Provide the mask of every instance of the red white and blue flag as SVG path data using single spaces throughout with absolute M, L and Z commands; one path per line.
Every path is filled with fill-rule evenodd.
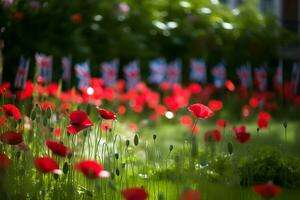
M 249 65 L 244 65 L 242 66 L 238 68 L 237 68 L 236 72 L 238 76 L 240 83 L 240 85 L 244 88 L 248 89 L 252 87 L 252 73 L 251 66 Z
M 153 60 L 149 62 L 150 70 L 150 75 L 148 79 L 150 83 L 158 84 L 162 83 L 165 79 L 167 65 L 165 60 L 162 58 L 158 58 Z
M 280 61 L 278 67 L 277 67 L 273 78 L 273 82 L 275 89 L 280 90 L 281 90 L 283 82 L 283 65 L 282 61 Z
M 168 64 L 166 70 L 166 82 L 168 82 L 170 84 L 180 83 L 181 81 L 181 69 L 182 63 L 181 65 L 181 60 L 177 59 L 173 61 Z
M 213 77 L 213 80 L 215 87 L 219 88 L 224 86 L 226 79 L 226 69 L 224 64 L 223 63 L 219 63 L 219 64 L 214 67 L 213 67 L 211 72 Z
M 255 82 L 257 87 L 259 91 L 266 91 L 267 89 L 267 72 L 266 67 L 262 66 L 263 67 L 256 68 L 255 71 Z
M 140 68 L 139 61 L 135 61 L 137 60 L 133 61 L 124 66 L 124 71 L 126 83 L 126 86 L 127 90 L 130 90 L 136 87 L 140 82 Z
M 62 80 L 68 83 L 70 82 L 71 78 L 71 74 L 72 60 L 70 56 L 66 57 L 67 56 L 63 57 L 61 61 L 62 69 Z
M 300 64 L 298 63 L 294 63 L 292 69 L 291 79 L 291 83 L 292 89 L 294 94 L 297 94 L 299 85 L 300 75 Z
M 192 59 L 191 62 L 191 66 L 190 64 L 191 69 L 190 74 L 190 80 L 199 82 L 204 83 L 206 83 L 207 79 L 206 65 L 204 60 L 198 59 Z
M 90 73 L 90 69 L 89 62 L 83 62 L 75 65 L 75 68 L 76 76 L 78 80 L 78 89 L 80 89 L 82 91 L 87 89 L 90 85 L 91 77 Z
M 27 82 L 28 71 L 29 69 L 30 59 L 26 59 L 22 56 L 20 59 L 20 63 L 18 67 L 18 69 L 17 71 L 14 85 L 16 88 L 23 89 L 25 85 L 26 80 Z
M 43 83 L 47 84 L 51 83 L 52 77 L 52 56 L 47 56 L 44 54 L 40 53 L 36 53 L 35 56 L 35 61 L 37 66 L 38 72 L 38 81 Z
M 102 76 L 101 76 L 104 81 L 105 86 L 109 87 L 115 85 L 117 81 L 118 75 L 119 66 L 119 62 L 118 59 L 113 59 L 115 60 L 104 62 L 103 61 L 100 65 L 100 71 L 102 72 Z

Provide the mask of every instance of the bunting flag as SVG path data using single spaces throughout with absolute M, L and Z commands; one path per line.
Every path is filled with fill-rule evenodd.
M 115 59 L 109 62 L 102 62 L 100 65 L 100 70 L 102 73 L 102 78 L 104 81 L 105 86 L 109 87 L 115 85 L 117 81 L 118 75 L 119 66 L 119 62 L 118 59 Z
M 14 85 L 16 88 L 23 89 L 25 85 L 26 80 L 27 82 L 28 71 L 29 69 L 30 59 L 26 59 L 22 56 L 20 59 L 20 63 L 18 67 L 18 69 L 17 71 Z
M 281 60 L 279 63 L 279 65 L 276 69 L 273 79 L 274 88 L 277 90 L 281 90 L 282 89 L 283 79 L 283 65 Z
M 126 82 L 126 86 L 127 90 L 130 90 L 136 87 L 140 82 L 140 70 L 139 61 L 137 61 L 135 60 L 124 66 L 124 71 Z
M 61 61 L 62 71 L 62 80 L 66 82 L 66 83 L 70 83 L 71 78 L 71 74 L 72 60 L 70 56 L 66 57 L 67 56 L 63 57 Z
M 259 91 L 266 91 L 267 89 L 267 72 L 266 67 L 262 67 L 264 66 L 257 68 L 255 70 L 255 82 L 257 87 Z
M 300 73 L 300 64 L 294 63 L 293 65 L 291 77 L 291 84 L 293 92 L 296 95 L 297 94 L 299 85 Z
M 248 89 L 252 87 L 252 79 L 251 66 L 249 65 L 244 65 L 240 67 L 236 70 L 238 78 L 240 82 L 240 85 L 244 88 Z
M 38 81 L 43 83 L 47 84 L 51 83 L 52 77 L 52 56 L 47 56 L 44 54 L 40 53 L 36 53 L 35 56 L 35 60 L 38 71 Z
M 170 84 L 180 83 L 181 81 L 181 69 L 182 63 L 181 65 L 181 60 L 177 59 L 173 61 L 168 64 L 166 70 L 166 82 L 168 82 Z
M 75 68 L 76 76 L 78 80 L 78 89 L 80 89 L 82 91 L 89 87 L 90 85 L 91 77 L 90 73 L 90 69 L 89 62 L 82 62 L 84 63 L 79 63 L 75 65 Z
M 219 88 L 224 86 L 226 79 L 226 69 L 224 64 L 222 63 L 219 64 L 214 67 L 213 67 L 211 72 L 212 74 L 215 87 Z
M 165 78 L 167 65 L 165 60 L 161 58 L 158 58 L 151 61 L 150 62 L 150 75 L 148 79 L 150 83 L 157 84 L 159 84 L 164 81 Z
M 200 82 L 204 84 L 207 80 L 206 65 L 204 60 L 198 59 L 192 59 L 191 62 L 190 69 L 191 67 L 190 76 L 190 80 Z

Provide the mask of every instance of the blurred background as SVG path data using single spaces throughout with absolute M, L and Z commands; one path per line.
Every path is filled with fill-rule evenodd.
M 147 73 L 149 60 L 158 57 L 165 57 L 168 61 L 180 57 L 183 62 L 183 77 L 188 76 L 188 66 L 191 58 L 198 57 L 206 60 L 208 67 L 222 61 L 226 63 L 229 78 L 235 79 L 236 75 L 235 70 L 230 70 L 247 62 L 254 66 L 266 64 L 272 69 L 278 66 L 279 59 L 284 61 L 284 76 L 289 78 L 293 62 L 300 60 L 300 0 L 162 0 L 71 0 L 0 0 L 0 34 L 3 68 L 3 81 L 13 80 L 17 70 L 20 56 L 30 57 L 32 61 L 30 66 L 34 66 L 34 55 L 37 51 L 54 56 L 54 82 L 61 77 L 61 56 L 72 56 L 73 63 L 89 60 L 91 64 L 93 76 L 99 76 L 99 62 L 119 57 L 121 66 L 133 59 L 140 59 L 142 68 L 142 76 L 146 77 Z M 29 79 L 33 78 L 34 67 L 30 67 Z

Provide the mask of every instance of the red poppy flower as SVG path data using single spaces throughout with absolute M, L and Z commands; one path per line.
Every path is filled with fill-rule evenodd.
M 246 118 L 247 117 L 249 117 L 251 110 L 249 106 L 245 105 L 244 107 L 243 105 L 242 112 L 242 116 Z
M 60 143 L 55 141 L 49 140 L 47 140 L 46 143 L 47 147 L 51 150 L 53 154 L 63 157 L 65 157 L 71 153 L 71 149 Z
M 193 104 L 189 106 L 188 109 L 195 117 L 200 118 L 208 118 L 212 116 L 213 115 L 213 111 L 209 108 L 206 106 L 202 104 Z
M 199 191 L 191 189 L 188 190 L 183 192 L 180 196 L 179 200 L 201 200 L 201 193 Z
M 248 141 L 251 137 L 251 134 L 246 132 L 246 130 L 245 126 L 241 126 L 237 128 L 235 126 L 233 129 L 234 132 L 236 137 L 236 141 L 243 144 L 244 143 Z
M 42 107 L 42 110 L 45 111 L 47 111 L 45 110 L 49 107 L 52 111 L 55 109 L 55 105 L 51 102 L 47 101 L 45 101 Z
M 67 131 L 71 134 L 75 135 L 80 131 L 86 128 L 93 126 L 93 124 L 89 118 L 88 117 L 86 113 L 82 111 L 74 111 L 69 113 L 70 123 L 71 124 L 67 127 Z
M 4 143 L 12 145 L 16 145 L 22 143 L 23 140 L 22 133 L 17 133 L 13 131 L 8 131 L 4 133 L 5 134 L 0 135 L 0 141 L 2 141 Z
M 61 132 L 62 132 L 60 128 L 56 127 L 58 128 L 54 128 L 54 135 L 57 137 L 61 136 Z
M 8 156 L 2 153 L 0 153 L 0 171 L 2 171 L 6 169 L 11 165 L 11 160 L 7 157 Z
M 211 130 L 206 132 L 204 135 L 204 141 L 207 142 L 217 142 L 221 141 L 221 132 L 219 130 L 215 129 L 216 130 Z
M 201 92 L 202 88 L 200 84 L 196 83 L 191 83 L 188 87 L 191 93 L 194 94 L 199 94 Z
M 230 80 L 226 80 L 225 84 L 226 88 L 230 91 L 234 91 L 235 90 L 235 86 L 233 82 Z
M 87 161 L 82 161 L 76 164 L 75 167 L 76 170 L 83 173 L 87 178 L 94 179 L 101 177 L 109 177 L 109 172 L 108 172 L 104 170 L 102 165 L 97 163 L 96 161 L 90 160 L 85 160 Z
M 269 113 L 265 112 L 260 112 L 258 117 L 257 122 L 259 128 L 267 128 L 270 120 L 271 120 L 271 115 Z
M 68 110 L 70 107 L 70 105 L 66 103 L 65 103 L 60 106 L 60 110 L 63 112 Z
M 217 122 L 217 126 L 221 128 L 223 128 L 227 126 L 227 121 L 226 123 L 225 119 L 219 119 Z
M 143 200 L 147 199 L 149 195 L 148 192 L 145 191 L 144 188 L 134 187 L 130 188 L 128 188 L 121 191 L 122 196 L 127 200 Z
M 98 107 L 98 111 L 101 116 L 103 119 L 112 120 L 116 119 L 116 116 L 114 112 L 110 111 L 106 111 L 105 109 L 99 108 Z
M 259 195 L 260 196 L 267 199 L 274 197 L 278 195 L 282 192 L 282 189 L 278 186 L 274 185 L 271 181 L 270 183 L 264 184 L 260 184 L 256 185 L 253 187 L 253 191 Z
M 222 109 L 223 105 L 222 101 L 216 100 L 210 100 L 208 104 L 209 108 L 214 111 L 218 111 Z
M 107 121 L 103 121 L 101 124 L 101 130 L 106 131 L 107 131 L 112 128 L 112 127 L 111 123 Z
M 49 157 L 39 157 L 34 160 L 34 164 L 37 169 L 41 172 L 44 173 L 48 173 L 61 174 L 61 170 L 59 170 L 59 166 L 57 162 L 51 158 Z
M 191 131 L 194 136 L 198 136 L 200 127 L 197 125 L 195 126 L 191 125 L 190 127 Z
M 253 97 L 249 99 L 249 105 L 253 108 L 257 108 L 259 104 L 259 100 L 257 98 Z
M 11 104 L 5 104 L 7 105 L 3 105 L 2 108 L 3 111 L 7 116 L 12 117 L 16 120 L 14 121 L 19 121 L 21 117 L 21 114 L 19 110 L 15 105 Z
M 118 113 L 120 116 L 125 114 L 126 110 L 126 107 L 122 105 L 120 105 L 118 109 Z
M 138 127 L 136 123 L 132 122 L 128 124 L 128 128 L 132 131 L 130 132 L 136 133 L 138 129 Z
M 188 127 L 192 125 L 192 118 L 188 115 L 183 115 L 182 117 L 181 115 L 180 122 L 183 126 L 184 126 Z
M 4 127 L 6 123 L 6 120 L 5 116 L 1 116 L 0 119 L 0 127 Z

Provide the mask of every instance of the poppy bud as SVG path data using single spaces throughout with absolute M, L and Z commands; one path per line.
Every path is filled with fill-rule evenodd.
M 257 129 L 257 133 L 258 133 L 260 129 L 258 127 Z
M 118 153 L 117 153 L 115 153 L 115 159 L 117 159 L 118 161 L 119 155 Z
M 128 140 L 126 140 L 126 146 L 128 147 L 130 145 L 130 141 Z
M 137 134 L 135 134 L 134 139 L 134 145 L 137 146 L 139 142 L 139 138 Z
M 88 133 L 87 131 L 84 131 L 83 134 L 84 137 L 86 137 Z
M 31 119 L 34 120 L 36 119 L 36 109 L 33 109 L 31 115 Z
M 48 123 L 47 118 L 43 118 L 43 125 L 46 126 L 47 126 L 47 121 Z
M 48 106 L 46 110 L 46 116 L 49 120 L 51 117 L 52 112 L 50 106 Z
M 69 167 L 67 162 L 65 162 L 63 166 L 63 173 L 66 174 L 68 173 Z
M 120 174 L 120 172 L 118 168 L 116 170 L 116 175 L 119 176 Z
M 58 174 L 53 174 L 54 179 L 56 180 L 60 177 L 59 176 Z
M 158 200 L 164 200 L 164 196 L 163 193 L 159 193 L 158 196 Z
M 115 174 L 113 173 L 111 173 L 111 180 L 114 180 L 115 176 Z
M 153 134 L 153 140 L 155 141 L 157 137 L 157 135 L 155 134 Z
M 173 150 L 174 146 L 172 145 L 169 146 L 169 151 L 171 152 Z
M 286 130 L 287 126 L 287 124 L 286 120 L 283 124 L 283 126 Z
M 228 142 L 227 146 L 228 150 L 228 153 L 231 155 L 233 152 L 233 147 L 232 143 Z
M 109 180 L 109 187 L 113 190 L 117 191 L 119 189 L 117 187 L 112 180 Z
M 121 166 L 123 168 L 125 168 L 126 164 L 124 163 L 122 163 Z
M 19 158 L 21 156 L 21 152 L 19 151 L 17 151 L 16 154 L 16 158 Z
M 74 153 L 70 152 L 67 157 L 70 159 L 71 159 L 73 154 Z

